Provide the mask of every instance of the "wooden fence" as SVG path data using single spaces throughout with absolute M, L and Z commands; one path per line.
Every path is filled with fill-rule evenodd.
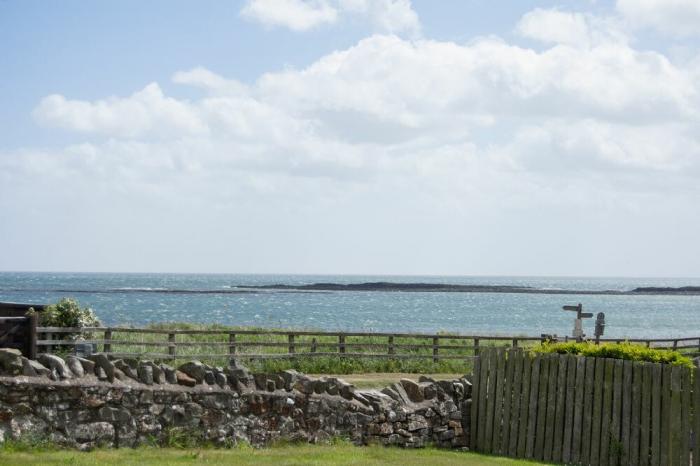
M 38 327 L 39 339 L 36 343 L 39 352 L 52 352 L 58 349 L 77 345 L 75 340 L 61 338 L 66 334 L 80 334 L 85 338 L 78 343 L 93 343 L 98 351 L 112 354 L 116 357 L 146 357 L 150 359 L 168 360 L 195 357 L 206 359 L 238 358 L 263 359 L 311 357 L 368 358 L 383 359 L 430 359 L 434 362 L 445 360 L 469 360 L 478 355 L 481 348 L 497 346 L 516 348 L 543 341 L 544 337 L 402 333 L 358 332 L 327 332 L 317 331 L 221 329 L 207 330 L 130 328 L 116 327 L 74 328 Z M 628 340 L 644 343 L 648 346 L 670 348 L 696 352 L 700 346 L 700 337 L 680 339 Z M 619 339 L 604 339 L 600 341 L 624 341 Z
M 194 330 L 127 328 L 120 327 L 72 328 L 38 327 L 40 338 L 37 342 L 40 351 L 47 352 L 55 351 L 59 347 L 74 346 L 78 343 L 95 344 L 99 351 L 119 357 L 132 357 L 136 356 L 167 360 L 193 356 L 192 349 L 197 348 L 196 356 L 204 359 L 221 358 L 249 358 L 254 359 L 316 357 L 407 359 L 431 359 L 435 362 L 453 359 L 460 360 L 473 359 L 483 345 L 506 345 L 510 347 L 542 341 L 542 337 L 530 337 L 395 333 L 357 332 L 336 332 L 252 330 Z M 62 339 L 62 335 L 79 333 L 84 336 L 84 340 Z
M 483 352 L 474 364 L 471 416 L 471 445 L 474 450 L 501 455 L 550 462 L 587 465 L 639 465 L 644 466 L 689 465 L 700 466 L 700 454 L 691 455 L 693 432 L 700 433 L 700 372 L 686 367 L 554 354 L 533 355 L 521 350 L 491 349 Z

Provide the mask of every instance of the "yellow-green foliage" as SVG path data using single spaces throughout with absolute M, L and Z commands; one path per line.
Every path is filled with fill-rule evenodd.
M 588 342 L 576 343 L 578 342 L 566 342 L 552 343 L 547 342 L 533 348 L 535 352 L 546 353 L 572 354 L 590 357 L 595 357 L 668 364 L 688 367 L 693 369 L 694 365 L 691 359 L 676 351 L 661 349 L 646 348 L 646 346 L 627 342 L 619 343 L 607 343 L 598 345 Z

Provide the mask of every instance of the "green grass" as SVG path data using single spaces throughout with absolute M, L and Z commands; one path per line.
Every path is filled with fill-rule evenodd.
M 473 453 L 431 449 L 402 449 L 377 446 L 359 447 L 344 443 L 332 445 L 290 445 L 261 449 L 253 449 L 249 447 L 241 447 L 230 449 L 178 449 L 170 448 L 108 449 L 83 452 L 60 450 L 32 450 L 4 448 L 0 450 L 0 464 L 15 465 L 93 465 L 97 466 L 122 465 L 148 466 L 153 465 L 223 464 L 264 466 L 311 465 L 327 466 L 336 465 L 389 465 L 416 466 L 428 464 L 439 465 L 466 465 L 481 466 L 504 465 L 512 466 L 521 465 L 533 465 L 539 463 L 482 455 Z
M 448 359 L 432 362 L 432 338 L 394 337 L 394 345 L 415 345 L 415 348 L 395 348 L 396 355 L 420 355 L 426 358 L 404 359 L 380 359 L 356 357 L 320 356 L 308 357 L 314 338 L 317 352 L 338 352 L 338 338 L 334 336 L 296 336 L 294 341 L 296 358 L 292 359 L 248 359 L 245 354 L 288 354 L 288 337 L 284 335 L 258 335 L 236 334 L 236 344 L 248 344 L 237 347 L 236 354 L 254 372 L 275 372 L 287 369 L 295 369 L 301 372 L 319 374 L 402 373 L 466 374 L 472 372 L 473 340 L 451 338 L 449 333 L 443 332 L 438 344 L 451 346 L 455 348 L 440 348 L 440 355 L 460 356 L 465 359 Z M 193 359 L 198 359 L 213 365 L 225 366 L 229 363 L 226 357 L 211 358 L 204 355 L 228 353 L 228 332 L 246 330 L 276 330 L 250 327 L 238 327 L 215 324 L 199 324 L 171 322 L 152 324 L 149 328 L 160 330 L 170 329 L 189 330 L 213 330 L 223 332 L 215 335 L 201 334 L 176 334 L 176 342 L 192 345 L 177 347 L 177 360 L 170 362 L 174 365 Z M 113 344 L 111 350 L 116 353 L 136 353 L 148 358 L 148 353 L 167 353 L 167 347 L 140 345 L 138 343 L 168 342 L 168 335 L 121 332 L 113 332 L 112 340 L 129 341 L 129 344 Z M 347 336 L 345 341 L 347 353 L 388 353 L 388 337 Z M 509 341 L 482 341 L 481 346 L 506 345 Z M 280 346 L 270 347 L 255 345 L 262 343 L 274 343 Z M 220 346 L 199 346 L 194 343 L 214 343 Z M 358 343 L 372 345 L 360 348 L 350 346 Z M 95 339 L 101 339 L 103 334 L 95 334 Z

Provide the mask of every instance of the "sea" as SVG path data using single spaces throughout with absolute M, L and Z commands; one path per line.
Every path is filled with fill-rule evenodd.
M 91 307 L 104 325 L 140 326 L 158 322 L 188 322 L 298 329 L 338 331 L 431 332 L 447 331 L 465 334 L 538 336 L 542 333 L 564 335 L 572 333 L 574 313 L 562 310 L 562 306 L 582 303 L 585 312 L 604 312 L 606 321 L 605 336 L 620 338 L 664 338 L 700 336 L 700 296 L 583 295 L 495 293 L 343 291 L 313 292 L 258 290 L 243 292 L 238 287 L 279 284 L 392 282 L 403 283 L 438 283 L 476 285 L 526 286 L 547 290 L 628 290 L 643 286 L 679 287 L 684 286 L 700 286 L 700 278 L 639 278 L 447 276 L 271 275 L 215 274 L 0 272 L 0 301 L 39 304 L 53 303 L 64 297 L 76 298 L 81 305 Z M 594 318 L 584 321 L 584 332 L 593 334 Z

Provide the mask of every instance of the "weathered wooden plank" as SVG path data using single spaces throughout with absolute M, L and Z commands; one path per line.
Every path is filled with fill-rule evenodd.
M 634 466 L 639 465 L 639 452 L 641 416 L 641 411 L 642 407 L 641 400 L 643 377 L 642 377 L 644 365 L 638 362 L 633 364 L 631 400 L 630 409 L 630 423 L 628 460 L 626 464 Z
M 693 410 L 694 414 L 693 419 L 694 443 L 692 456 L 693 458 L 693 466 L 700 466 L 700 368 L 696 368 L 694 371 L 693 395 L 692 393 L 693 403 Z
M 613 397 L 610 426 L 609 465 L 617 465 L 621 456 L 622 445 L 621 440 L 621 425 L 622 403 L 622 392 L 623 384 L 624 364 L 624 360 L 615 360 L 614 365 L 613 392 Z
M 691 370 L 682 366 L 681 391 L 681 426 L 680 433 L 681 437 L 679 454 L 680 456 L 679 464 L 686 466 L 690 464 L 690 443 L 692 419 L 692 397 Z
M 534 359 L 532 365 L 530 388 L 530 398 L 529 405 L 526 447 L 526 451 L 525 454 L 527 458 L 533 458 L 536 432 L 536 423 L 537 419 L 538 403 L 540 376 L 540 370 L 542 361 L 542 357 L 539 353 Z
M 586 360 L 582 357 L 576 357 L 576 377 L 574 399 L 574 410 L 571 455 L 571 462 L 575 464 L 579 464 L 581 457 L 581 442 L 583 423 L 583 412 L 585 381 L 585 376 Z
M 499 455 L 501 450 L 503 411 L 504 393 L 505 371 L 505 349 L 500 347 L 497 353 L 497 363 L 496 376 L 497 380 L 495 398 L 493 429 L 493 437 L 492 452 Z
M 669 455 L 670 449 L 670 431 L 671 401 L 671 389 L 672 367 L 669 365 L 662 365 L 662 379 L 661 414 L 660 454 L 660 462 L 662 466 L 669 465 L 671 459 Z
M 556 411 L 555 418 L 554 434 L 552 456 L 552 461 L 558 463 L 562 461 L 563 443 L 563 437 L 566 407 L 566 384 L 569 358 L 565 355 L 560 355 L 559 360 L 559 367 L 557 379 Z
M 595 376 L 595 358 L 587 358 L 585 360 L 585 376 L 583 392 L 583 413 L 581 439 L 580 456 L 580 463 L 585 465 L 589 464 L 590 458 L 592 425 Z
M 484 451 L 486 428 L 485 430 L 486 420 L 486 403 L 488 388 L 488 378 L 490 358 L 489 359 L 488 351 L 481 351 L 479 357 L 481 361 L 480 372 L 480 382 L 479 403 L 478 412 L 479 410 L 477 433 L 478 433 L 477 438 L 478 451 Z
M 594 465 L 599 463 L 600 454 L 602 417 L 604 393 L 605 373 L 605 364 L 606 360 L 602 358 L 595 358 L 594 386 L 593 403 L 593 407 L 591 423 L 591 435 L 589 459 L 589 463 Z
M 623 361 L 622 394 L 622 405 L 620 441 L 621 441 L 620 464 L 629 464 L 630 454 L 630 440 L 631 418 L 633 370 L 633 363 L 630 361 Z
M 469 448 L 477 452 L 479 449 L 479 445 L 477 440 L 478 434 L 478 428 L 479 406 L 481 383 L 480 375 L 481 365 L 481 358 L 478 357 L 474 360 L 474 364 L 472 374 L 472 395 L 470 421 L 470 440 Z
M 650 451 L 650 462 L 651 466 L 660 466 L 661 456 L 661 449 L 662 423 L 661 418 L 662 400 L 663 366 L 660 364 L 652 364 L 652 379 L 651 408 L 651 428 Z
M 639 466 L 648 466 L 650 461 L 651 418 L 652 369 L 652 366 L 649 362 L 641 364 L 642 369 L 641 388 L 640 426 L 639 435 Z
M 574 416 L 575 387 L 576 381 L 576 356 L 572 355 L 568 355 L 566 385 L 565 416 L 563 436 L 562 461 L 567 464 L 571 462 L 571 451 L 573 430 Z
M 492 453 L 494 430 L 494 420 L 495 406 L 496 388 L 498 384 L 497 371 L 498 351 L 495 349 L 490 349 L 488 353 L 489 355 L 489 369 L 487 395 L 486 406 L 485 439 L 484 448 L 485 453 Z
M 669 464 L 676 466 L 680 466 L 681 434 L 681 381 L 683 368 L 678 366 L 673 366 L 671 374 L 671 407 L 669 421 L 669 432 L 670 436 L 669 445 Z
M 168 350 L 168 354 L 171 356 L 175 356 L 176 352 L 176 336 L 173 332 L 168 335 L 168 341 L 169 345 Z
M 557 354 L 551 354 L 549 364 L 548 386 L 547 395 L 547 404 L 545 428 L 545 438 L 543 455 L 542 459 L 546 462 L 551 461 L 552 457 L 556 411 L 556 405 L 557 385 L 558 373 L 561 357 Z
M 510 349 L 507 352 L 507 356 L 505 374 L 505 381 L 503 394 L 504 398 L 501 447 L 498 454 L 507 456 L 510 442 L 510 431 L 511 411 L 513 395 L 513 380 L 515 369 L 515 358 L 516 350 Z
M 602 466 L 607 466 L 609 463 L 610 437 L 610 425 L 613 401 L 613 384 L 615 360 L 611 359 L 605 359 L 603 398 L 603 406 L 601 414 L 601 420 L 599 456 L 598 464 Z
M 508 452 L 508 456 L 515 457 L 517 454 L 517 450 L 519 435 L 520 405 L 521 407 L 523 375 L 524 356 L 522 351 L 518 350 L 515 354 L 513 381 L 513 386 L 512 388 L 513 394 L 511 406 L 511 414 L 509 438 Z
M 547 395 L 549 375 L 549 366 L 551 358 L 550 355 L 546 355 L 541 358 L 540 365 L 537 404 L 537 416 L 533 457 L 538 460 L 543 460 L 543 454 L 545 435 L 546 416 L 547 404 Z
M 517 457 L 524 458 L 526 453 L 527 434 L 529 407 L 529 400 L 532 363 L 531 356 L 524 352 L 523 367 L 523 376 L 521 394 L 518 432 Z

